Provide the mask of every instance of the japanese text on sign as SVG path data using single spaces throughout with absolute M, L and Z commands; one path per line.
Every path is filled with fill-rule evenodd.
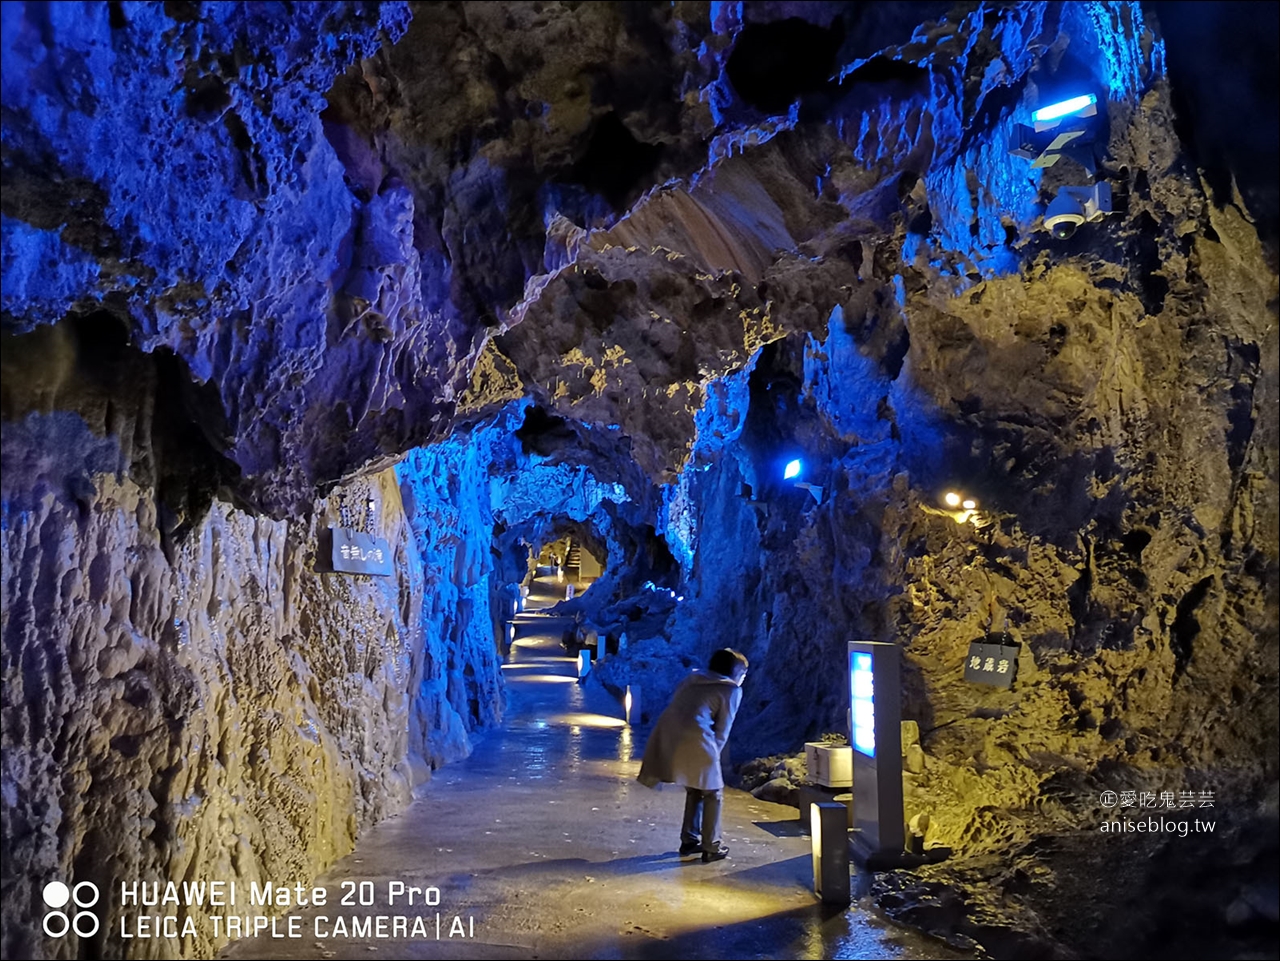
M 1008 634 L 991 634 L 971 642 L 964 669 L 965 679 L 972 682 L 1010 688 L 1016 674 L 1018 650 L 1018 644 Z
M 391 556 L 389 544 L 380 537 L 347 528 L 337 527 L 332 529 L 332 565 L 335 572 L 358 574 L 370 574 L 386 576 L 392 574 Z

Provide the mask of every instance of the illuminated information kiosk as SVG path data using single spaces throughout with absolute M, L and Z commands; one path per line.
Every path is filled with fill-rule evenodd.
M 851 691 L 850 725 L 853 762 L 854 830 L 851 841 L 855 860 L 873 868 L 899 864 L 904 852 L 905 837 L 904 828 L 901 745 L 900 650 L 896 644 L 870 641 L 849 642 L 849 667 Z

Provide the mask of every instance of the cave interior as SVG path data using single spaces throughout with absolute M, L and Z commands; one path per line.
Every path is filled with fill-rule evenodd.
M 121 941 L 117 925 L 52 941 L 38 925 L 50 879 L 288 880 L 309 884 L 464 762 L 508 716 L 509 628 L 533 577 L 569 553 L 586 590 L 554 604 L 570 647 L 601 639 L 589 686 L 616 699 L 635 686 L 654 716 L 687 673 L 727 646 L 751 659 L 726 774 L 732 789 L 795 805 L 804 743 L 849 732 L 848 642 L 891 641 L 900 653 L 905 818 L 943 862 L 877 873 L 866 891 L 882 915 L 984 957 L 1274 957 L 1277 943 L 1278 776 L 1277 3 L 1131 2 L 386 3 L 3 3 L 3 940 L 3 957 L 213 957 L 226 936 Z M 1141 815 L 1145 797 L 1211 806 L 1216 832 L 1098 838 L 1103 824 Z M 1017 651 L 1008 687 L 966 678 L 970 645 L 996 635 Z

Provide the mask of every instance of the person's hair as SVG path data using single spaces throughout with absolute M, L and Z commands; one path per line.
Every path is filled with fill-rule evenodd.
M 712 654 L 709 665 L 709 670 L 727 677 L 732 677 L 740 671 L 745 671 L 748 667 L 748 659 L 740 652 L 733 649 L 725 648 L 716 651 Z

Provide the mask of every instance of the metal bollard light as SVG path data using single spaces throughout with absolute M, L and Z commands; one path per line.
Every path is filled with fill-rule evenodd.
M 845 804 L 836 802 L 812 802 L 810 812 L 812 855 L 815 894 L 825 903 L 846 905 L 851 902 L 848 839 L 848 809 Z
M 637 723 L 640 719 L 641 715 L 640 710 L 640 687 L 637 685 L 628 685 L 625 692 L 624 699 L 624 703 L 625 719 L 627 724 Z

